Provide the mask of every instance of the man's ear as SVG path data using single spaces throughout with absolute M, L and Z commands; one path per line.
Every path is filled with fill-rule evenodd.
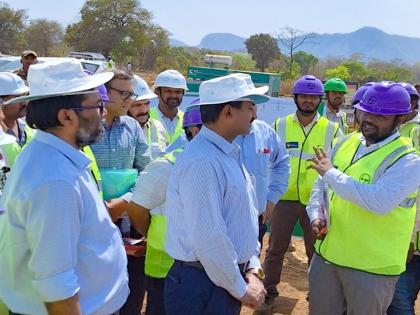
M 57 119 L 59 123 L 63 126 L 71 126 L 75 125 L 77 121 L 77 117 L 76 113 L 72 110 L 66 109 L 60 109 L 57 114 Z
M 221 112 L 221 115 L 225 118 L 231 118 L 232 116 L 232 106 L 229 104 L 228 104 L 224 106 Z

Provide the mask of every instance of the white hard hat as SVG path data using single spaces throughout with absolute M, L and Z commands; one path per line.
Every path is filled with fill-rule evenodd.
M 188 90 L 185 77 L 182 74 L 175 70 L 166 70 L 160 73 L 159 73 L 156 79 L 154 87 L 156 88 L 159 87 L 167 87 L 172 88 L 183 89 L 186 91 Z
M 111 80 L 114 75 L 112 72 L 105 72 L 94 74 L 90 76 L 85 73 L 79 60 L 75 60 L 56 60 L 44 63 L 31 65 L 28 72 L 29 95 L 15 98 L 5 102 L 5 105 L 14 103 L 58 96 L 81 94 L 85 91 L 95 88 Z
M 271 98 L 265 94 L 269 89 L 268 85 L 256 88 L 253 83 L 250 75 L 241 73 L 235 73 L 225 76 L 216 78 L 202 82 L 199 88 L 199 96 L 200 100 L 199 105 L 221 104 L 233 101 L 245 100 L 249 100 L 256 104 L 267 102 Z
M 9 72 L 0 72 L 0 96 L 20 95 L 21 94 L 27 93 L 29 92 L 29 88 L 25 85 L 24 81 L 17 75 L 13 73 Z
M 143 100 L 147 100 L 158 97 L 156 94 L 151 91 L 146 82 L 146 81 L 137 75 L 133 75 L 134 79 L 133 78 L 134 83 L 134 87 L 133 89 L 135 94 L 137 95 L 136 100 L 138 101 Z

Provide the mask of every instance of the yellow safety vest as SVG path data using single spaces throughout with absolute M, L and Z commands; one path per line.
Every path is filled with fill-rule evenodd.
M 166 145 L 170 145 L 171 144 L 180 136 L 184 133 L 184 131 L 182 127 L 182 123 L 184 114 L 181 110 L 178 109 L 178 115 L 177 113 L 178 120 L 176 128 L 174 133 L 172 136 L 165 128 Z M 150 117 L 161 122 L 161 118 L 156 107 L 150 110 Z
M 347 135 L 349 131 L 349 127 L 347 121 L 347 116 L 346 112 L 342 111 L 341 110 L 341 114 L 342 114 L 340 118 L 343 128 L 342 132 Z M 321 103 L 318 109 L 318 112 L 321 116 L 326 117 L 327 105 L 324 101 L 323 103 Z
M 399 131 L 400 135 L 404 137 L 413 138 L 413 132 L 415 128 L 420 126 L 420 124 L 416 122 L 408 122 L 400 126 Z
M 158 278 L 166 278 L 169 271 L 172 266 L 174 261 L 164 250 L 167 227 L 166 218 L 163 213 L 152 214 L 147 236 L 147 246 L 145 262 L 145 274 L 151 277 Z M 163 156 L 162 159 L 168 160 L 171 164 L 175 163 L 177 155 L 183 151 L 183 149 L 178 149 Z
M 148 144 L 150 145 L 153 143 L 157 143 L 159 147 L 163 149 L 165 147 L 165 143 L 163 143 L 159 133 L 159 131 L 157 127 L 155 122 L 158 121 L 158 120 L 150 118 L 146 126 L 147 132 L 146 139 Z M 166 141 L 166 140 L 167 139 L 163 140 Z
M 24 130 L 24 131 L 26 135 L 26 140 L 25 144 L 21 147 L 17 142 L 9 143 L 11 144 L 2 145 L 2 149 L 5 156 L 6 165 L 9 167 L 13 166 L 17 157 L 25 146 L 32 140 L 35 134 L 35 130 L 31 128 L 27 125 L 25 125 Z
M 101 177 L 98 165 L 95 157 L 90 147 L 86 146 L 82 148 L 82 151 L 90 158 L 91 162 L 90 164 L 91 174 L 93 178 L 97 185 L 100 196 L 103 198 L 102 183 Z
M 306 167 L 312 163 L 307 160 L 315 156 L 313 146 L 322 147 L 329 151 L 333 141 L 339 129 L 339 124 L 330 121 L 324 117 L 320 117 L 314 124 L 306 136 L 301 124 L 294 119 L 294 113 L 285 117 L 278 118 L 275 123 L 275 129 L 279 136 L 285 143 L 290 157 L 291 173 L 289 179 L 288 189 L 280 200 L 298 201 L 306 205 L 308 202 L 312 188 L 318 175 L 316 171 L 312 169 Z
M 416 206 L 416 198 L 417 192 L 409 196 L 398 206 L 385 215 L 372 212 L 340 197 L 329 189 L 329 228 L 324 240 L 315 242 L 315 251 L 326 260 L 337 265 L 351 268 L 375 274 L 388 275 L 399 275 L 405 270 L 406 258 L 414 225 Z M 415 152 L 414 148 L 403 138 L 399 137 L 355 161 L 352 161 L 361 142 L 359 133 L 343 138 L 334 149 L 332 160 L 337 169 L 350 176 L 356 181 L 366 184 L 373 184 L 379 180 L 386 171 L 390 167 L 399 159 L 408 153 Z

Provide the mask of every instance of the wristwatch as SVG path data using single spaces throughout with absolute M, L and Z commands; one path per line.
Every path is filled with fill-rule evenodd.
M 264 280 L 265 278 L 265 274 L 262 268 L 252 268 L 248 270 L 247 269 L 246 273 L 251 273 L 255 275 L 255 276 L 261 280 Z

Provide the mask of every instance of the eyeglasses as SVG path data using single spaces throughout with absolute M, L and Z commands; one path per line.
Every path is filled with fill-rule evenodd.
M 120 93 L 120 95 L 124 101 L 130 98 L 132 100 L 134 100 L 138 95 L 133 92 L 120 90 L 109 86 L 108 89 L 114 90 Z
M 71 109 L 72 109 L 76 111 L 90 110 L 95 109 L 99 109 L 100 115 L 103 115 L 104 111 L 105 102 L 101 101 L 100 100 L 99 105 L 93 106 L 75 106 L 68 108 Z

